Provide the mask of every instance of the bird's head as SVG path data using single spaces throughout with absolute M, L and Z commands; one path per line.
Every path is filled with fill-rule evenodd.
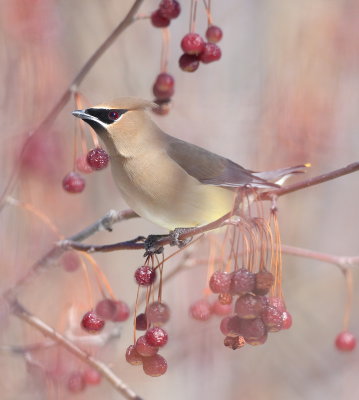
M 151 127 L 153 123 L 145 111 L 145 110 L 154 106 L 152 102 L 137 98 L 125 97 L 127 98 L 120 98 L 111 102 L 101 104 L 82 110 L 75 110 L 72 114 L 88 123 L 102 139 L 105 143 L 110 153 L 116 151 L 121 153 L 138 144 L 138 141 L 145 141 L 147 133 L 152 131 Z

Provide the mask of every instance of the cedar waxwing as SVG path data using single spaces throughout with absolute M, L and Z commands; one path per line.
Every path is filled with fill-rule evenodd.
M 254 172 L 246 169 L 228 159 L 190 143 L 178 139 L 163 132 L 148 116 L 146 109 L 155 106 L 151 102 L 135 98 L 121 98 L 110 103 L 101 104 L 87 109 L 74 111 L 73 115 L 84 120 L 93 128 L 104 143 L 110 156 L 113 177 L 127 204 L 139 215 L 167 229 L 191 227 L 207 224 L 221 217 L 232 210 L 236 188 L 248 185 L 255 188 L 274 188 L 279 186 L 273 182 L 296 172 L 301 172 L 305 165 L 268 172 Z

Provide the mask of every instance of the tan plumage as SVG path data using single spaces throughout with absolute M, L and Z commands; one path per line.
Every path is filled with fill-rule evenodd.
M 141 216 L 163 227 L 170 229 L 203 225 L 219 218 L 231 210 L 234 198 L 234 188 L 249 184 L 254 187 L 262 188 L 278 186 L 263 179 L 264 178 L 275 181 L 281 177 L 300 170 L 303 166 L 263 173 L 254 173 L 225 158 L 194 145 L 180 140 L 166 134 L 152 121 L 145 110 L 154 105 L 150 102 L 134 98 L 122 98 L 110 103 L 101 104 L 84 110 L 76 111 L 73 114 L 89 123 L 103 141 L 111 158 L 111 166 L 114 179 L 125 200 L 132 209 Z

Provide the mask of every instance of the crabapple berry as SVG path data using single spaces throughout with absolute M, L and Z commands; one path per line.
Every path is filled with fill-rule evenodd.
M 159 348 L 157 347 L 151 346 L 148 342 L 145 335 L 143 335 L 138 338 L 135 346 L 136 350 L 141 356 L 146 357 L 152 356 L 158 352 Z
M 88 368 L 90 369 L 86 369 L 83 374 L 84 382 L 85 380 L 86 384 L 94 385 L 98 385 L 101 381 L 102 380 L 102 376 L 97 370 L 93 368 Z
M 67 174 L 63 179 L 62 184 L 64 190 L 70 193 L 80 193 L 84 190 L 85 186 L 85 181 L 83 177 L 79 174 L 76 172 L 72 171 Z
M 231 278 L 232 278 L 231 274 L 223 271 L 215 271 L 210 278 L 209 282 L 209 286 L 212 292 L 215 293 L 228 293 L 230 289 L 231 282 Z
M 87 161 L 87 155 L 82 155 L 76 159 L 76 169 L 80 172 L 87 174 L 88 174 L 94 171 L 93 170 Z
M 266 306 L 262 313 L 261 317 L 269 332 L 276 332 L 282 329 L 283 322 L 282 317 L 282 313 L 276 308 L 272 306 Z
M 292 325 L 292 317 L 290 313 L 286 311 L 285 310 L 282 314 L 282 329 L 290 329 L 290 328 Z
M 205 299 L 200 299 L 191 305 L 190 310 L 190 315 L 195 319 L 201 321 L 206 321 L 210 318 L 212 313 L 211 308 L 211 304 Z
M 154 85 L 158 91 L 168 91 L 174 88 L 174 85 L 175 81 L 172 75 L 171 75 L 167 73 L 160 73 L 157 77 Z
M 259 295 L 264 295 L 268 293 L 274 282 L 274 277 L 272 273 L 266 270 L 258 271 L 255 275 L 255 285 L 254 292 Z
M 221 57 L 221 49 L 214 43 L 206 42 L 203 49 L 199 56 L 201 62 L 205 63 L 205 64 L 213 62 L 219 60 Z
M 147 330 L 147 323 L 148 325 L 146 314 L 144 313 L 139 313 L 141 314 L 137 315 L 135 325 L 136 330 L 143 330 L 143 331 Z
M 122 322 L 127 320 L 130 314 L 130 310 L 128 304 L 125 302 L 120 300 L 116 300 L 115 303 L 115 311 L 113 316 L 112 319 L 113 322 Z
M 211 310 L 213 314 L 220 316 L 225 316 L 231 313 L 232 311 L 232 304 L 222 304 L 217 298 L 212 305 L 212 306 Z
M 142 363 L 142 356 L 137 352 L 136 347 L 135 345 L 130 345 L 126 350 L 125 357 L 127 362 L 132 365 L 141 365 Z
M 109 157 L 108 153 L 102 148 L 98 147 L 89 151 L 87 155 L 87 162 L 93 170 L 101 170 L 107 167 L 109 161 Z
M 199 66 L 199 60 L 198 56 L 194 55 L 184 54 L 179 58 L 179 65 L 182 70 L 188 72 L 193 72 L 197 70 Z
M 81 261 L 79 257 L 75 251 L 67 251 L 62 255 L 61 260 L 62 265 L 65 271 L 70 272 L 76 271 L 80 266 Z
M 155 281 L 156 277 L 156 271 L 152 267 L 146 265 L 139 267 L 135 272 L 135 279 L 137 283 L 141 286 L 149 286 Z
M 148 344 L 154 347 L 162 347 L 166 344 L 168 340 L 168 336 L 167 332 L 163 329 L 159 327 L 156 326 L 147 330 L 145 334 L 145 337 Z
M 81 324 L 81 325 L 83 329 L 90 333 L 98 333 L 103 329 L 105 325 L 105 321 L 98 316 L 94 311 L 90 311 L 86 313 L 85 313 L 82 319 Z
M 180 13 L 181 9 L 181 7 L 178 1 L 174 0 L 162 0 L 159 6 L 159 9 L 162 16 L 169 19 L 173 19 L 178 17 Z
M 208 41 L 208 42 L 215 43 L 219 42 L 222 38 L 223 34 L 222 29 L 219 27 L 214 25 L 210 25 L 207 29 L 205 35 Z
M 78 372 L 73 372 L 69 377 L 67 383 L 67 387 L 68 391 L 74 393 L 78 393 L 84 390 L 86 386 L 86 382 L 85 381 L 82 373 Z
M 341 351 L 353 351 L 356 346 L 356 340 L 355 336 L 351 333 L 347 331 L 342 331 L 344 332 L 339 333 L 337 337 L 336 336 L 335 344 L 336 348 Z
M 153 26 L 159 28 L 163 28 L 169 26 L 171 20 L 163 16 L 160 9 L 156 9 L 151 15 L 151 21 Z
M 247 269 L 245 268 L 241 268 L 233 273 L 232 275 L 231 286 L 231 293 L 234 294 L 244 294 L 249 292 L 253 292 L 255 285 L 255 274 L 254 274 Z
M 194 55 L 199 55 L 204 50 L 205 44 L 204 40 L 203 39 L 199 34 L 195 33 L 187 33 L 183 38 L 181 42 L 181 47 L 183 51 L 187 54 Z
M 165 323 L 169 320 L 170 316 L 170 310 L 168 306 L 164 303 L 162 303 L 157 301 L 148 305 L 146 311 L 146 315 L 149 322 L 152 323 L 156 324 L 161 323 L 159 324 Z
M 150 357 L 145 357 L 143 360 L 143 371 L 148 375 L 153 377 L 157 377 L 163 375 L 167 370 L 167 362 L 164 357 L 158 354 L 156 354 Z
M 246 319 L 251 319 L 259 317 L 264 309 L 265 304 L 260 296 L 256 296 L 248 293 L 238 298 L 235 304 L 235 311 L 237 315 L 241 318 Z

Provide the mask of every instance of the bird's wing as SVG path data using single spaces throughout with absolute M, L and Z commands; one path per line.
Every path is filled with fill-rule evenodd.
M 204 184 L 227 187 L 236 187 L 248 185 L 265 188 L 278 186 L 252 174 L 252 171 L 246 169 L 228 159 L 197 146 L 183 141 L 179 139 L 168 136 L 167 145 L 166 149 L 169 156 L 178 164 L 190 175 L 195 178 L 200 182 Z

